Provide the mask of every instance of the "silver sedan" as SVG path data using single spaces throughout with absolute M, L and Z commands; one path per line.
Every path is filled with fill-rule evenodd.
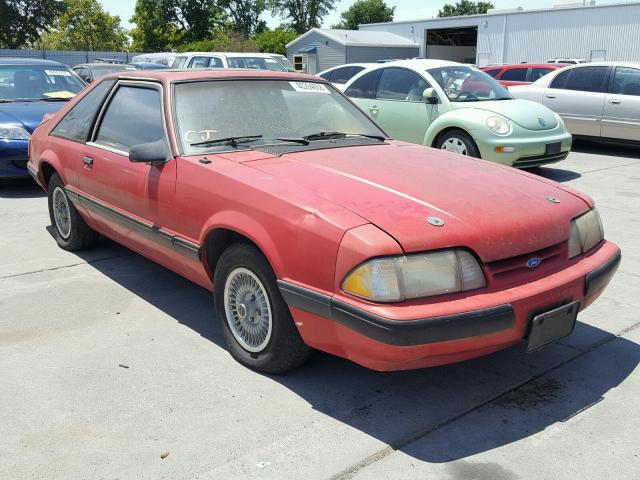
M 572 66 L 552 72 L 528 86 L 509 87 L 514 97 L 535 101 L 542 104 L 558 113 L 564 121 L 569 132 L 578 136 L 624 140 L 640 141 L 640 63 L 626 62 L 600 62 Z

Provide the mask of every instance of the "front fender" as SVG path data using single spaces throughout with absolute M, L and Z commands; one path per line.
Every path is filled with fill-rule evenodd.
M 486 129 L 486 119 L 488 115 L 487 111 L 471 108 L 460 108 L 445 112 L 436 118 L 430 125 L 426 133 L 423 144 L 427 146 L 435 146 L 434 144 L 441 132 L 453 128 L 457 128 L 463 130 L 467 133 L 478 143 L 473 132 L 479 130 Z

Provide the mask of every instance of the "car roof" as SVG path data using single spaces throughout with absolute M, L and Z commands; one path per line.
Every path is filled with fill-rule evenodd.
M 64 64 L 59 62 L 49 60 L 29 58 L 19 57 L 0 57 L 0 65 L 33 65 L 56 66 L 61 67 L 59 66 L 68 67 Z
M 268 53 L 250 52 L 183 52 L 175 56 L 223 56 L 227 57 L 231 56 L 238 57 L 252 57 L 269 58 L 274 55 Z
M 74 65 L 74 68 L 79 67 L 107 67 L 112 68 L 123 67 L 132 66 L 128 64 L 127 64 L 99 62 L 92 62 L 88 63 L 85 63 Z
M 520 63 L 516 64 L 509 64 L 498 66 L 488 66 L 482 67 L 482 69 L 489 68 L 493 69 L 496 68 L 510 69 L 511 68 L 548 68 L 546 67 L 555 68 L 559 68 L 559 66 L 566 65 L 561 63 Z
M 147 70 L 143 71 L 135 70 L 115 72 L 106 75 L 101 78 L 114 78 L 139 80 L 143 79 L 159 81 L 167 83 L 194 80 L 219 79 L 250 79 L 254 78 L 261 79 L 278 79 L 294 81 L 310 81 L 327 83 L 326 81 L 313 75 L 276 71 L 245 69 L 227 69 L 188 69 L 184 70 L 176 69 Z
M 572 65 L 569 66 L 569 68 L 582 68 L 592 66 L 624 66 L 636 68 L 640 68 L 640 62 L 626 61 L 606 61 L 602 62 L 590 62 Z
M 393 66 L 401 66 L 410 68 L 421 69 L 419 70 L 451 66 L 470 66 L 470 65 L 457 62 L 433 59 L 408 59 L 404 60 L 397 60 L 384 63 L 378 63 L 377 66 L 381 68 Z

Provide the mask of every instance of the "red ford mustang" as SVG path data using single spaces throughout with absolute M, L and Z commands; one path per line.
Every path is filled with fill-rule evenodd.
M 526 340 L 531 351 L 571 333 L 577 314 L 602 293 L 620 263 L 620 250 L 603 238 L 602 224 L 590 198 L 570 188 L 530 174 L 467 157 L 391 140 L 361 111 L 321 78 L 291 74 L 226 70 L 210 71 L 119 73 L 99 80 L 36 130 L 31 139 L 28 169 L 48 194 L 50 215 L 58 245 L 72 251 L 92 246 L 99 232 L 213 291 L 215 306 L 230 353 L 246 366 L 268 372 L 281 372 L 301 364 L 317 348 L 377 370 L 409 369 L 459 361 L 487 354 Z

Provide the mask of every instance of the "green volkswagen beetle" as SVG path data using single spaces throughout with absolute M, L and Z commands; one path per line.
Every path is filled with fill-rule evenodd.
M 491 77 L 475 67 L 446 61 L 413 59 L 386 63 L 367 69 L 350 80 L 345 87 L 345 94 L 374 119 L 391 137 L 409 142 L 430 146 L 519 168 L 530 168 L 563 160 L 570 151 L 572 139 L 559 116 L 549 109 L 537 103 L 512 98 L 508 90 Z

